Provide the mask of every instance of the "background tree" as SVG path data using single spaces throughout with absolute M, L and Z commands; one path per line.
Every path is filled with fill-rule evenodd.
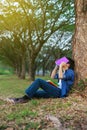
M 72 39 L 72 32 L 65 31 L 67 32 L 62 31 L 58 31 L 53 35 L 51 36 L 46 44 L 44 44 L 37 58 L 36 59 L 35 63 L 37 72 L 39 75 L 39 71 L 43 70 L 42 71 L 43 73 L 43 77 L 46 73 L 44 72 L 50 72 L 50 74 L 53 69 L 55 65 L 55 60 L 61 57 L 67 55 L 65 56 L 72 57 L 71 55 L 72 55 L 71 43 Z
M 21 69 L 23 75 L 25 71 L 26 56 L 29 61 L 29 76 L 32 81 L 35 77 L 35 60 L 37 57 L 40 51 L 43 46 L 48 40 L 57 30 L 62 29 L 60 30 L 66 29 L 70 24 L 70 27 L 73 23 L 73 18 L 72 20 L 73 14 L 73 1 L 71 0 L 61 0 L 63 1 L 57 0 L 52 1 L 46 0 L 45 1 L 39 0 L 29 0 L 31 1 L 25 0 L 12 0 L 14 1 L 9 0 L 5 0 L 4 3 L 1 1 L 1 5 L 0 12 L 1 10 L 0 17 L 0 24 L 1 32 L 6 38 L 6 35 L 11 35 L 11 37 L 10 39 L 20 46 L 21 54 L 20 51 L 15 54 L 21 55 Z
M 0 16 L 1 21 L 0 22 L 1 22 L 0 27 L 1 27 L 1 37 L 4 37 L 4 38 L 2 38 L 2 43 L 3 45 L 0 46 L 3 46 L 3 48 L 1 47 L 1 49 L 4 52 L 5 51 L 5 53 L 2 53 L 3 59 L 4 61 L 7 61 L 7 59 L 8 59 L 9 62 L 13 62 L 13 58 L 15 58 L 15 60 L 14 60 L 16 63 L 13 63 L 15 66 L 14 66 L 14 69 L 16 69 L 16 71 L 19 77 L 21 77 L 23 79 L 25 78 L 25 60 L 26 60 L 26 46 L 25 45 L 27 45 L 25 44 L 26 39 L 24 37 L 26 37 L 24 35 L 28 35 L 26 34 L 26 26 L 25 26 L 26 20 L 23 19 L 21 15 L 22 12 L 20 11 L 20 7 L 19 10 L 17 10 L 18 9 L 18 4 L 13 1 L 11 2 L 11 1 L 5 1 L 4 3 L 2 2 L 2 6 L 1 6 L 1 15 Z M 9 51 L 6 51 L 6 48 L 9 50 L 10 49 L 12 51 L 13 54 L 10 54 L 10 52 Z M 6 42 L 5 43 L 3 43 L 3 39 L 5 39 L 6 38 Z M 3 48 L 5 48 L 4 50 Z M 3 54 L 5 55 L 3 56 Z M 8 54 L 10 55 L 8 56 Z M 12 58 L 10 58 L 11 56 Z M 9 46 L 7 47 L 7 46 Z M 8 48 L 8 47 L 10 47 Z M 9 44 L 9 45 L 8 45 Z M 11 49 L 12 49 L 12 50 Z M 7 57 L 7 58 L 6 58 Z
M 21 64 L 22 60 L 21 51 L 18 49 L 21 49 L 17 46 L 19 45 L 13 42 L 9 39 L 8 38 L 6 39 L 7 38 L 2 38 L 2 40 L 0 42 L 0 58 L 4 65 L 5 64 L 6 64 L 13 68 L 14 68 L 14 70 L 18 76 L 19 77 L 21 77 L 21 73 L 22 71 L 21 72 L 22 66 L 22 62 Z M 20 51 L 20 55 L 19 53 Z
M 75 26 L 76 25 L 74 38 L 73 41 L 73 55 L 75 62 L 76 79 L 76 83 L 81 79 L 83 80 L 87 78 L 87 68 L 86 70 L 87 66 L 87 0 L 80 0 L 82 1 L 78 0 L 75 0 L 75 8 L 76 18 L 76 22 Z

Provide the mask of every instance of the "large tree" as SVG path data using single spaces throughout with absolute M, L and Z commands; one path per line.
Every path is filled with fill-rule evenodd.
M 75 0 L 75 6 L 76 20 L 75 25 L 76 25 L 74 38 L 73 41 L 73 55 L 75 62 L 76 79 L 76 83 L 80 80 L 82 79 L 83 80 L 87 78 L 87 0 Z

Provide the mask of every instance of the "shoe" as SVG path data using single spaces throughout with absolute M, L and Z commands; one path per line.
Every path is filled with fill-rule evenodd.
M 13 101 L 16 103 L 26 103 L 30 100 L 29 99 L 19 98 L 20 99 Z
M 29 100 L 30 99 L 18 98 L 7 98 L 6 100 L 7 102 L 12 104 L 23 103 L 27 103 Z

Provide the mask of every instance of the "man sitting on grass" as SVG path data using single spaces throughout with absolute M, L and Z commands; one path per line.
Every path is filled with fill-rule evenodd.
M 52 72 L 51 77 L 52 78 L 56 78 L 58 79 L 58 83 L 56 87 L 55 85 L 49 83 L 49 82 L 39 78 L 34 81 L 25 91 L 25 95 L 23 97 L 17 98 L 11 98 L 7 99 L 7 102 L 12 103 L 25 103 L 29 101 L 31 99 L 35 97 L 38 98 L 63 98 L 67 96 L 68 96 L 69 91 L 71 88 L 74 82 L 74 72 L 71 66 L 74 66 L 74 61 L 72 59 L 68 58 L 68 62 L 63 61 L 59 64 L 61 65 L 56 65 Z M 40 87 L 43 90 L 39 90 Z

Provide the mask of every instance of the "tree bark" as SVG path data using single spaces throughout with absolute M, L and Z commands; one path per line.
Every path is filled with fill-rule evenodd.
M 75 65 L 76 79 L 76 83 L 80 82 L 78 81 L 82 79 L 83 80 L 87 78 L 87 0 L 75 0 L 75 7 L 76 17 L 75 26 L 76 24 L 75 30 L 75 34 L 73 40 L 73 57 L 75 61 Z
M 45 76 L 45 64 L 43 67 L 43 71 L 42 76 Z
M 21 79 L 25 79 L 25 72 L 26 74 L 25 65 L 25 58 L 23 56 L 22 61 L 22 66 L 21 75 Z
M 30 59 L 29 62 L 29 80 L 34 81 L 35 79 L 35 59 L 33 58 L 28 58 Z
M 21 75 L 21 69 L 19 65 L 17 65 L 16 72 L 17 75 L 20 79 Z

